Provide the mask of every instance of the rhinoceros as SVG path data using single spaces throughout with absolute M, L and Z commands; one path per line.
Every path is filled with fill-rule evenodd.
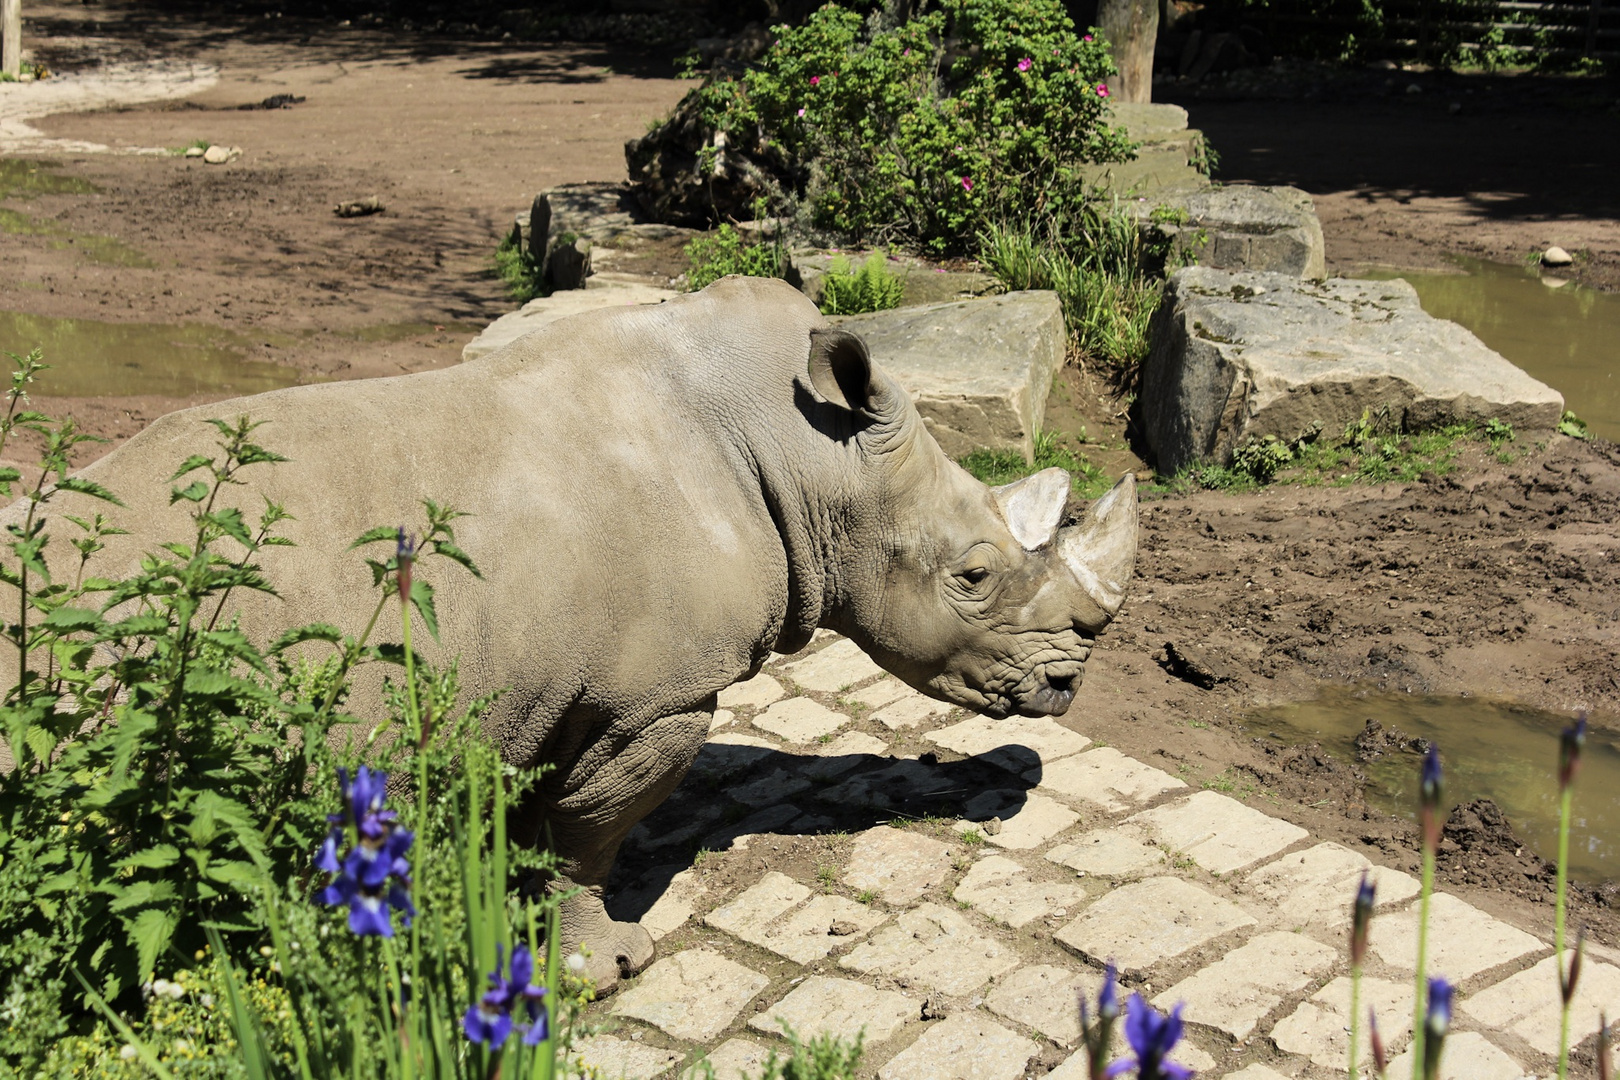
M 811 302 L 782 281 L 732 277 L 660 305 L 599 311 L 559 321 L 471 364 L 408 376 L 292 388 L 166 415 L 82 472 L 130 503 L 116 518 L 131 531 L 100 556 L 105 574 L 161 540 L 186 535 L 185 511 L 168 503 L 171 470 L 189 455 L 215 452 L 208 417 L 246 414 L 268 423 L 261 441 L 295 460 L 259 474 L 242 508 L 256 509 L 259 490 L 297 515 L 287 530 L 296 547 L 268 549 L 262 563 L 282 595 L 247 605 L 242 625 L 259 636 L 312 620 L 358 627 L 376 602 L 368 572 L 345 547 L 370 526 L 417 519 L 422 498 L 437 498 L 471 514 L 457 523 L 458 542 L 482 567 L 482 582 L 460 574 L 440 580 L 441 658 L 459 655 L 464 689 L 474 694 L 506 689 L 483 723 L 511 764 L 555 766 L 513 826 L 537 839 L 546 824 L 565 873 L 557 888 L 583 887 L 563 913 L 565 945 L 589 945 L 601 990 L 651 961 L 654 943 L 640 925 L 610 920 L 600 894 L 625 834 L 676 788 L 708 737 L 718 691 L 757 672 L 772 654 L 801 651 L 819 626 L 849 636 L 881 666 L 925 694 L 993 716 L 1063 714 L 1073 699 L 1095 639 L 1118 611 L 1136 558 L 1136 492 L 1128 475 L 1074 526 L 1059 528 L 1071 482 L 1056 468 L 992 490 L 944 456 L 905 392 L 873 362 L 859 336 L 828 325 Z

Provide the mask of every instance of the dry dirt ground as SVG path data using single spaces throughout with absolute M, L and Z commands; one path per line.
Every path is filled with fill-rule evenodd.
M 478 327 L 512 307 L 488 269 L 494 244 L 537 189 L 558 183 L 623 177 L 622 144 L 684 93 L 667 60 L 593 46 L 522 46 L 226 15 L 184 19 L 129 5 L 29 4 L 31 47 L 61 68 L 93 59 L 171 55 L 218 65 L 219 83 L 187 102 L 41 120 L 46 134 L 123 146 L 182 146 L 198 138 L 244 148 L 241 160 L 217 167 L 175 157 L 83 153 L 52 160 L 52 169 L 93 182 L 101 194 L 41 196 L 16 209 L 140 248 L 155 267 L 101 266 L 32 236 L 0 235 L 0 311 L 119 321 L 191 321 L 265 335 L 258 356 L 325 378 L 377 377 L 451 364 Z M 1244 796 L 1405 869 L 1414 861 L 1409 827 L 1366 808 L 1351 770 L 1314 750 L 1261 745 L 1242 724 L 1246 709 L 1310 696 L 1323 680 L 1355 680 L 1386 688 L 1501 695 L 1553 709 L 1588 707 L 1611 732 L 1619 712 L 1620 449 L 1559 438 L 1505 465 L 1477 454 L 1450 476 L 1407 485 L 1171 495 L 1144 506 L 1140 579 L 1126 612 L 1103 642 L 1067 724 L 1200 781 L 1235 776 Z M 1444 251 L 1508 254 L 1551 242 L 1592 249 L 1589 280 L 1616 282 L 1615 121 L 1607 112 L 1548 122 L 1543 109 L 1434 115 L 1393 105 L 1380 117 L 1346 104 L 1195 103 L 1193 121 L 1213 136 L 1227 179 L 1300 183 L 1317 196 L 1332 262 L 1430 263 Z M 1483 906 L 1536 918 L 1550 894 L 1544 870 L 1503 844 L 1448 855 L 1447 884 Z M 47 402 L 115 440 L 186 400 L 112 397 Z M 1062 390 L 1099 444 L 1120 446 L 1124 420 L 1106 394 L 1071 371 Z M 1595 887 L 1577 907 L 1616 946 L 1614 891 Z M 387 213 L 344 221 L 331 214 L 333 203 L 374 193 Z M 291 110 L 238 110 L 276 92 L 306 97 Z M 1141 464 L 1119 448 L 1098 457 L 1116 471 Z M 1511 153 L 1500 134 L 1518 124 Z

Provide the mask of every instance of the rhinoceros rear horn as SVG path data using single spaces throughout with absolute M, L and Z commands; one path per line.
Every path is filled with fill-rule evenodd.
M 1061 518 L 1071 483 L 1069 474 L 1061 468 L 1049 468 L 1009 484 L 991 488 L 991 492 L 1003 519 L 1014 536 L 1026 550 L 1035 550 L 1050 542 Z
M 1105 495 L 1093 504 L 1079 523 L 1062 531 L 1058 542 L 1059 552 L 1086 594 L 1109 620 L 1117 615 L 1134 569 L 1137 541 L 1138 508 L 1134 477 L 1128 473 Z
M 874 377 L 873 365 L 864 341 L 853 333 L 837 328 L 811 329 L 808 369 L 812 385 L 825 400 L 853 411 L 872 414 L 874 401 L 883 392 Z

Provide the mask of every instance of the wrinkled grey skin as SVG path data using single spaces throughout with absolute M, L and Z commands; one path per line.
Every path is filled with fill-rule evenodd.
M 114 517 L 133 531 L 100 556 L 100 574 L 133 569 L 141 549 L 188 534 L 184 510 L 168 505 L 169 474 L 189 454 L 215 452 L 207 416 L 265 419 L 261 442 L 295 460 L 245 474 L 254 487 L 230 491 L 245 512 L 257 513 L 261 492 L 289 508 L 294 548 L 267 549 L 262 563 L 284 599 L 244 600 L 243 626 L 260 641 L 284 627 L 319 620 L 358 630 L 376 602 L 368 571 L 346 545 L 370 526 L 420 521 L 423 497 L 472 513 L 456 523 L 458 539 L 486 574 L 481 582 L 442 561 L 421 568 L 437 586 L 443 641 L 435 660 L 458 656 L 468 696 L 508 687 L 485 722 L 510 763 L 556 765 L 513 827 L 536 842 L 548 823 L 570 885 L 585 887 L 563 917 L 567 945 L 589 945 L 602 988 L 651 961 L 653 943 L 641 927 L 609 920 L 599 896 L 624 835 L 676 787 L 706 740 L 718 690 L 755 673 L 771 653 L 801 650 L 818 626 L 846 633 L 883 666 L 926 694 L 996 716 L 1062 714 L 1070 704 L 1094 639 L 1117 611 L 1135 558 L 1136 498 L 1128 477 L 1077 526 L 1057 532 L 1069 478 L 1056 469 L 992 492 L 942 455 L 905 394 L 869 360 L 858 338 L 826 326 L 811 302 L 783 282 L 731 277 L 662 305 L 597 312 L 561 321 L 470 365 L 405 377 L 294 388 L 168 415 L 84 471 L 130 503 Z M 351 703 L 361 712 L 378 701 L 376 682 L 362 680 Z M 64 493 L 55 513 L 83 511 L 85 499 Z M 60 538 L 54 556 L 74 554 Z

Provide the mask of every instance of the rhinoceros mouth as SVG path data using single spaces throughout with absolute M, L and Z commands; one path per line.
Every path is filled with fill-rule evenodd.
M 1061 715 L 1068 710 L 1083 679 L 1085 656 L 1078 659 L 1044 665 L 1035 672 L 1034 676 L 1016 697 L 1017 712 L 1022 715 L 1035 717 Z

